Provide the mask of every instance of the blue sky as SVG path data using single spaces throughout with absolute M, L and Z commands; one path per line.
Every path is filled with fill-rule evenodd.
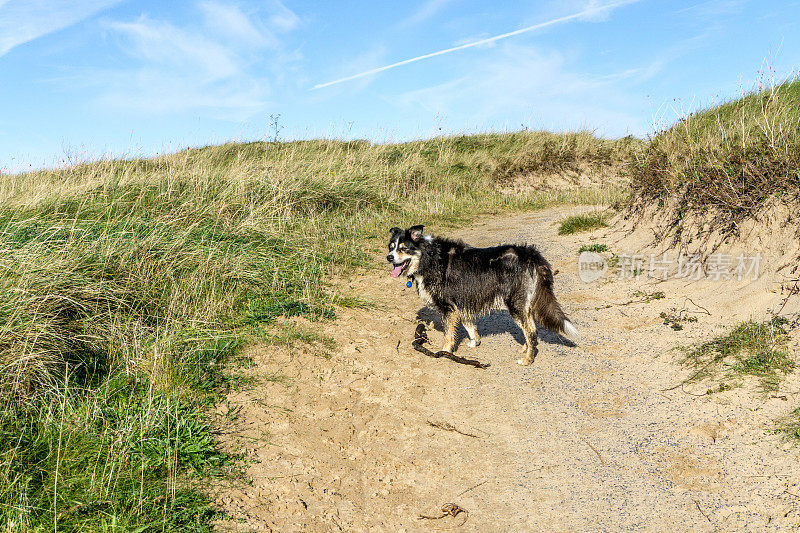
M 785 79 L 800 67 L 800 1 L 549 0 L 526 2 L 481 2 L 469 0 L 428 0 L 401 2 L 314 2 L 307 0 L 195 0 L 191 1 L 85 0 L 0 0 L 0 171 L 10 172 L 107 156 L 130 157 L 234 140 L 266 139 L 275 135 L 269 117 L 278 115 L 280 139 L 328 136 L 364 138 L 382 142 L 451 133 L 528 128 L 558 130 L 585 128 L 607 136 L 644 135 L 694 109 L 737 96 L 761 77 Z M 464 45 L 469 46 L 370 74 L 375 69 Z M 353 75 L 354 79 L 314 88 Z M 516 35 L 492 39 L 521 29 Z

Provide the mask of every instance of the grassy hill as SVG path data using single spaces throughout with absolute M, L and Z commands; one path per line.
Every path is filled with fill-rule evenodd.
M 721 225 L 757 214 L 768 200 L 777 197 L 797 205 L 800 188 L 800 81 L 793 81 L 749 94 L 739 99 L 690 115 L 672 127 L 655 135 L 641 152 L 631 160 L 628 169 L 632 182 L 632 199 L 637 202 L 674 202 L 676 221 L 687 211 L 715 210 L 715 223 Z
M 235 144 L 188 150 L 151 159 L 102 161 L 63 169 L 0 177 L 0 446 L 0 522 L 20 530 L 135 529 L 204 530 L 213 512 L 198 487 L 209 476 L 228 475 L 235 459 L 218 452 L 204 411 L 232 380 L 226 368 L 244 343 L 320 338 L 313 330 L 285 329 L 278 318 L 286 316 L 333 318 L 337 306 L 360 304 L 356 296 L 341 294 L 328 280 L 345 271 L 370 264 L 368 252 L 381 245 L 389 226 L 415 223 L 440 224 L 462 222 L 480 213 L 537 208 L 553 202 L 607 202 L 622 198 L 620 190 L 608 189 L 516 194 L 503 193 L 500 184 L 528 174 L 619 166 L 639 144 L 632 139 L 604 140 L 584 132 L 559 135 L 540 131 L 439 138 L 402 144 L 374 145 L 364 141 L 317 141 Z

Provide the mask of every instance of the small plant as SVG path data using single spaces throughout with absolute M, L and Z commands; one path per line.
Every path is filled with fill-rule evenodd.
M 746 321 L 740 324 L 726 334 L 687 350 L 685 361 L 701 369 L 694 378 L 710 377 L 715 371 L 722 371 L 730 375 L 749 375 L 759 377 L 764 391 L 775 391 L 783 376 L 796 367 L 787 348 L 788 338 L 787 321 L 779 316 L 763 322 Z
M 641 290 L 637 290 L 633 292 L 633 296 L 640 298 L 646 303 L 650 303 L 651 301 L 658 300 L 665 298 L 665 294 L 663 291 L 659 291 L 649 292 Z
M 780 422 L 777 428 L 777 432 L 781 434 L 788 439 L 796 441 L 800 441 L 800 408 L 796 408 Z
M 670 326 L 674 330 L 679 331 L 683 329 L 683 324 L 685 323 L 698 321 L 697 317 L 683 315 L 681 312 L 677 312 L 675 308 L 673 308 L 668 312 L 661 312 L 660 316 L 663 320 L 664 325 Z
M 579 248 L 578 253 L 587 252 L 594 252 L 599 253 L 608 251 L 607 245 L 603 244 L 599 244 L 595 243 L 590 245 L 583 245 Z
M 721 383 L 716 387 L 710 389 L 706 391 L 707 395 L 715 394 L 727 391 L 732 389 L 735 387 L 730 383 Z
M 278 143 L 281 131 L 283 127 L 280 122 L 281 114 L 269 114 L 269 127 L 272 133 L 272 138 L 271 136 L 270 142 L 274 143 Z
M 558 232 L 559 235 L 566 235 L 593 230 L 602 227 L 607 227 L 605 220 L 605 216 L 601 213 L 590 213 L 590 214 L 570 216 L 563 220 L 559 227 Z

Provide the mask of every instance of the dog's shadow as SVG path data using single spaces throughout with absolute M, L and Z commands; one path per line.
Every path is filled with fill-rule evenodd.
M 522 345 L 526 342 L 523 332 L 515 322 L 507 310 L 496 310 L 479 317 L 476 322 L 479 337 L 510 333 L 516 342 Z M 417 320 L 431 324 L 439 332 L 444 332 L 444 328 L 440 313 L 428 307 L 423 307 L 417 313 Z M 557 344 L 572 347 L 576 346 L 573 342 L 556 333 L 537 325 L 538 338 L 548 344 Z M 469 336 L 461 323 L 458 328 L 455 350 Z

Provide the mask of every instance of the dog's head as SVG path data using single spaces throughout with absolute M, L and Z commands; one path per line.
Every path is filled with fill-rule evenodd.
M 392 277 L 397 277 L 401 275 L 411 276 L 416 273 L 422 253 L 421 248 L 429 237 L 423 237 L 423 225 L 416 225 L 405 230 L 395 227 L 390 230 L 389 251 L 387 259 L 394 267 L 391 273 Z

